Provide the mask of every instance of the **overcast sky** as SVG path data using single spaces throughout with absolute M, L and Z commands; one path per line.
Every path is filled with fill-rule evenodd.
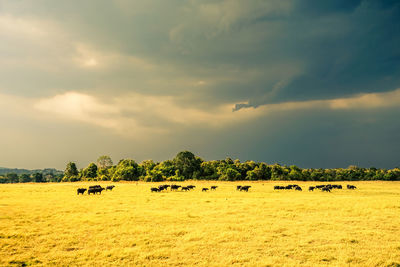
M 233 158 L 318 168 L 357 166 L 392 168 L 400 165 L 400 2 L 395 0 L 327 0 L 321 1 L 299 0 L 105 0 L 0 0 L 0 167 L 36 168 L 53 167 L 63 170 L 68 161 L 75 161 L 81 169 L 101 155 L 110 155 L 116 163 L 122 158 L 165 160 L 174 157 L 179 151 L 189 150 L 206 160 Z

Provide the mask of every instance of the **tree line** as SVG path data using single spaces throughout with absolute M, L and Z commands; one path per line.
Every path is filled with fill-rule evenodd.
M 7 169 L 3 168 L 0 174 L 0 183 L 22 183 L 35 182 L 39 183 L 46 182 L 60 182 L 64 176 L 64 172 L 53 169 L 36 170 L 12 169 Z
M 294 165 L 267 164 L 262 162 L 247 161 L 243 162 L 229 158 L 222 160 L 205 161 L 188 151 L 182 151 L 176 155 L 173 159 L 160 162 L 155 162 L 152 160 L 145 160 L 139 163 L 132 159 L 122 159 L 115 165 L 109 156 L 103 156 L 99 157 L 96 163 L 92 162 L 86 168 L 78 169 L 74 162 L 69 162 L 67 165 L 63 175 L 56 175 L 51 178 L 42 176 L 35 174 L 30 175 L 30 181 L 26 176 L 22 177 L 14 174 L 0 177 L 0 181 L 13 182 L 64 182 L 87 181 L 142 181 L 151 182 L 170 181 L 199 180 L 217 180 L 226 181 L 247 180 L 251 181 L 264 180 L 287 180 L 310 181 L 340 181 L 375 180 L 400 181 L 400 168 L 389 169 L 369 168 L 362 168 L 355 166 L 350 166 L 346 168 L 327 169 L 301 168 Z

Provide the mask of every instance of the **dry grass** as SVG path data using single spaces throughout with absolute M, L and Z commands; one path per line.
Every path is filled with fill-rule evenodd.
M 76 196 L 76 188 L 89 185 L 81 183 L 0 185 L 0 265 L 62 265 L 66 266 L 77 265 L 104 266 L 112 265 L 169 266 L 183 265 L 218 266 L 316 266 L 320 265 L 339 266 L 400 266 L 400 183 L 380 182 L 362 182 L 352 183 L 360 187 L 355 191 L 337 190 L 332 193 L 315 192 L 273 191 L 273 185 L 286 183 L 267 182 L 251 183 L 252 187 L 248 193 L 235 191 L 237 183 L 209 182 L 191 182 L 198 186 L 193 192 L 177 192 L 151 193 L 149 188 L 154 185 L 147 183 L 117 183 L 114 191 L 94 196 Z M 199 187 L 214 185 L 219 186 L 216 192 L 201 192 Z M 314 183 L 297 183 L 304 187 Z

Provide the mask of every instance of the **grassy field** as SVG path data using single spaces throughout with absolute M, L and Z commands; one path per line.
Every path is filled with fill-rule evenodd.
M 192 192 L 177 192 L 151 193 L 149 189 L 155 184 L 145 183 L 118 183 L 112 192 L 105 192 L 101 195 L 76 195 L 76 188 L 91 185 L 87 183 L 36 184 L 12 184 L 0 185 L 0 265 L 55 265 L 72 266 L 76 265 L 105 266 L 111 265 L 126 266 L 188 266 L 192 265 L 207 266 L 325 266 L 400 266 L 400 183 L 390 182 L 351 182 L 359 188 L 354 191 L 343 189 L 331 193 L 317 192 L 273 191 L 273 185 L 290 183 L 286 182 L 231 183 L 227 182 L 190 182 L 198 187 Z M 235 187 L 239 184 L 253 185 L 249 192 L 236 192 Z M 201 186 L 219 185 L 217 191 L 201 192 Z M 317 183 L 297 182 L 304 188 Z M 111 183 L 101 183 L 105 186 Z

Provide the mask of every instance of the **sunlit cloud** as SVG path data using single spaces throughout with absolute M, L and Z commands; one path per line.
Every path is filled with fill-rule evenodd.
M 349 98 L 323 100 L 288 102 L 260 106 L 259 108 L 247 108 L 232 112 L 233 104 L 220 105 L 212 109 L 202 109 L 180 106 L 172 96 L 156 96 L 134 93 L 118 97 L 110 98 L 106 101 L 100 99 L 90 95 L 76 92 L 69 92 L 51 97 L 37 100 L 33 107 L 38 111 L 51 115 L 55 115 L 65 119 L 80 121 L 110 129 L 127 136 L 138 136 L 138 134 L 161 133 L 176 131 L 181 126 L 221 128 L 231 124 L 243 122 L 259 117 L 273 115 L 279 112 L 312 109 L 325 109 L 329 110 L 350 109 L 363 109 L 386 108 L 400 105 L 400 89 L 391 92 L 374 94 L 365 94 Z

